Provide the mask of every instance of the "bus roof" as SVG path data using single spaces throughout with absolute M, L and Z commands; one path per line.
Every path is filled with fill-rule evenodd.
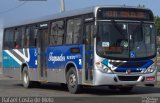
M 130 6 L 122 5 L 120 6 L 95 6 L 81 9 L 69 11 L 66 11 L 61 13 L 53 14 L 46 16 L 38 18 L 30 19 L 31 20 L 26 20 L 22 22 L 17 22 L 13 24 L 5 25 L 4 28 L 6 28 L 18 26 L 24 25 L 31 24 L 39 22 L 47 21 L 57 19 L 68 17 L 79 15 L 83 14 L 92 13 L 98 8 L 102 7 L 111 8 L 130 8 L 145 9 L 150 10 L 150 9 L 139 6 Z

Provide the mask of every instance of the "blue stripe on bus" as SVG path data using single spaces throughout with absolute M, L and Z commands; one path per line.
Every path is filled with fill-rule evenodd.
M 3 68 L 7 69 L 8 68 L 20 68 L 20 64 L 19 64 L 10 56 L 4 51 L 3 52 Z
M 28 64 L 29 68 L 37 68 L 38 66 L 37 67 L 38 63 L 38 59 L 37 61 L 38 57 L 38 49 L 36 48 L 30 48 L 29 51 L 30 57 L 30 61 L 29 59 Z
M 82 65 L 83 61 L 82 63 L 83 59 L 82 61 L 83 55 L 83 45 L 65 45 L 63 46 L 48 47 L 47 49 L 47 53 L 40 53 L 43 54 L 39 56 L 44 57 L 48 58 L 44 60 L 47 60 L 45 61 L 41 61 L 41 63 L 45 63 L 46 61 L 47 65 L 47 68 L 50 69 L 61 69 L 65 68 L 66 64 L 69 62 L 70 62 L 74 63 L 77 68 L 78 69 L 82 69 Z M 34 69 L 38 67 L 38 49 L 36 48 L 30 48 L 29 51 L 29 59 L 30 57 L 29 61 L 27 61 L 29 68 L 34 68 Z M 3 64 L 4 68 L 15 68 L 13 67 L 19 68 L 20 66 L 20 62 L 19 64 L 14 60 L 15 58 L 13 58 L 7 54 L 4 50 L 3 52 Z M 80 52 L 78 53 L 73 53 L 71 52 L 71 48 L 79 48 Z M 20 61 L 22 63 L 26 61 Z M 18 58 L 16 56 L 17 60 Z
M 47 56 L 48 60 L 47 58 L 48 69 L 61 69 L 65 68 L 66 64 L 69 62 L 70 62 L 74 63 L 77 67 L 77 69 L 82 69 L 82 63 L 83 59 L 82 61 L 83 55 L 83 45 L 65 45 L 63 46 L 49 47 L 47 50 Z M 78 48 L 80 49 L 80 53 L 71 53 L 71 48 Z
M 152 60 L 143 60 L 137 62 L 146 62 L 147 63 L 142 66 L 137 68 L 122 68 L 118 67 L 114 70 L 119 71 L 125 71 L 129 69 L 129 70 L 138 71 L 140 69 L 144 69 L 145 70 L 154 63 Z M 138 61 L 128 61 L 125 63 L 130 62 L 136 62 Z

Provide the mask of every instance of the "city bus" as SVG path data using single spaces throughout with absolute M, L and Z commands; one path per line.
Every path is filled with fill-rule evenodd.
M 85 86 L 107 86 L 111 89 L 116 89 L 122 91 L 130 91 L 137 85 L 154 86 L 157 80 L 156 75 L 157 71 L 156 58 L 156 32 L 154 22 L 154 15 L 150 9 L 138 6 L 137 7 L 127 6 L 96 6 L 79 10 L 68 11 L 61 13 L 52 15 L 37 19 L 27 21 L 8 26 L 4 29 L 3 44 L 3 71 L 6 76 L 9 76 L 22 81 L 24 87 L 27 88 L 31 87 L 38 83 L 46 83 L 51 82 L 66 85 L 70 93 L 77 93 Z

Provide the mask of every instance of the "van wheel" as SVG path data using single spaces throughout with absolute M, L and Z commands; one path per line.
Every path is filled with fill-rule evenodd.
M 80 92 L 81 87 L 78 83 L 78 80 L 76 70 L 74 67 L 72 67 L 68 70 L 66 80 L 67 78 L 67 86 L 70 93 L 75 94 L 79 92 Z
M 28 69 L 29 68 L 25 67 L 24 66 L 22 74 L 23 78 L 23 86 L 26 88 L 30 88 L 32 86 L 32 82 L 30 81 Z

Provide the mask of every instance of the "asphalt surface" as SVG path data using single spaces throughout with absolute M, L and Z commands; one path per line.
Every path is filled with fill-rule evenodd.
M 158 100 L 154 103 L 160 103 L 160 87 L 151 87 L 137 86 L 129 93 L 124 93 L 117 90 L 111 90 L 107 87 L 103 86 L 104 87 L 85 87 L 80 94 L 70 94 L 67 89 L 68 88 L 63 87 L 59 84 L 52 83 L 44 84 L 40 85 L 36 87 L 27 89 L 23 87 L 21 81 L 18 81 L 11 78 L 5 77 L 1 75 L 0 76 L 0 97 L 51 97 L 55 99 L 54 102 L 53 101 L 50 103 L 72 103 L 82 103 L 80 102 L 87 103 L 106 103 L 106 101 L 108 101 L 107 103 L 142 103 L 142 101 L 144 98 L 151 97 L 155 97 L 153 98 Z M 1 99 L 0 100 L 2 103 Z

